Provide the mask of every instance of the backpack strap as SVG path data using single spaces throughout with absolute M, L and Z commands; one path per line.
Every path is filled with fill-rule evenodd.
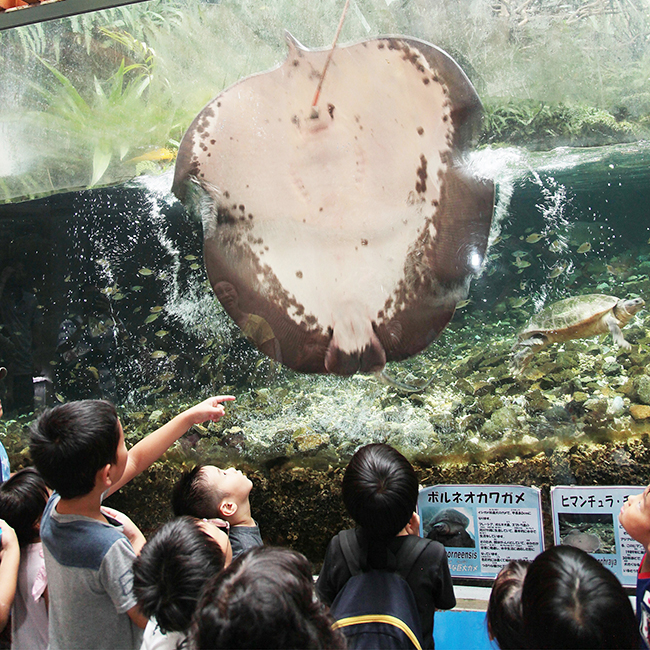
M 361 547 L 360 546 L 357 538 L 355 529 L 351 529 L 349 530 L 341 531 L 338 536 L 342 552 L 348 568 L 353 577 L 362 573 L 360 562 Z
M 428 540 L 417 537 L 412 535 L 408 535 L 403 543 L 397 555 L 398 564 L 396 572 L 406 580 L 408 575 L 420 556 L 428 545 Z

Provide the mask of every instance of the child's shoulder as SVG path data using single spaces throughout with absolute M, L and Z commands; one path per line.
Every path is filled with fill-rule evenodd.
M 74 514 L 61 514 L 56 511 L 55 506 L 59 499 L 50 499 L 41 523 L 41 538 L 45 547 L 58 563 L 70 567 L 85 568 L 98 570 L 110 550 L 118 543 L 122 554 L 135 555 L 128 540 L 122 531 L 122 526 L 105 523 L 83 516 Z

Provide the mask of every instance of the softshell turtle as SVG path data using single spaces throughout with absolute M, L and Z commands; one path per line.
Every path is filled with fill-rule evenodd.
M 632 347 L 624 338 L 621 329 L 646 303 L 642 298 L 622 299 L 612 296 L 600 294 L 588 294 L 564 299 L 550 305 L 532 317 L 528 324 L 519 334 L 518 341 L 513 347 L 514 354 L 513 363 L 515 369 L 521 371 L 536 352 L 551 344 L 578 338 L 585 338 L 610 332 L 615 343 L 626 351 Z
M 439 542 L 448 547 L 454 547 L 475 548 L 475 541 L 467 531 L 467 527 L 469 523 L 468 517 L 456 509 L 450 508 L 442 510 L 435 515 L 430 530 L 428 534 L 428 538 Z

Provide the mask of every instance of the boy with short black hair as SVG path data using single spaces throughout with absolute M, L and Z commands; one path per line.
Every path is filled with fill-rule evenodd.
M 354 455 L 345 471 L 342 488 L 343 500 L 348 511 L 359 527 L 352 531 L 342 531 L 330 541 L 316 587 L 317 593 L 329 606 L 353 575 L 346 553 L 354 556 L 355 564 L 364 572 L 370 569 L 393 571 L 405 579 L 415 598 L 420 619 L 423 647 L 432 648 L 434 615 L 435 609 L 452 609 L 456 603 L 445 548 L 438 542 L 426 539 L 411 540 L 419 535 L 419 517 L 415 511 L 418 497 L 418 479 L 409 461 L 395 449 L 385 444 L 370 444 L 359 449 Z M 411 564 L 412 556 L 417 559 Z
M 223 470 L 213 465 L 205 465 L 199 464 L 180 478 L 174 488 L 172 496 L 172 506 L 175 516 L 188 516 L 211 519 L 223 519 L 229 523 L 229 536 L 232 547 L 233 559 L 248 549 L 263 545 L 258 525 L 252 517 L 249 496 L 253 483 L 240 471 L 232 467 Z
M 132 590 L 132 563 L 145 542 L 144 536 L 125 515 L 101 507 L 102 500 L 148 467 L 193 425 L 209 420 L 218 421 L 224 414 L 223 402 L 233 400 L 231 395 L 211 398 L 181 413 L 127 451 L 122 428 L 114 406 L 106 401 L 87 400 L 59 405 L 44 412 L 31 429 L 30 452 L 35 464 L 47 483 L 55 492 L 50 499 L 41 520 L 41 537 L 44 546 L 50 596 L 49 638 L 51 650 L 75 648 L 139 648 L 142 630 L 147 621 L 138 608 Z
M 141 650 L 184 647 L 193 614 L 202 589 L 209 580 L 228 564 L 227 557 L 230 545 L 225 532 L 209 522 L 187 517 L 179 517 L 161 526 L 145 545 L 133 564 L 134 582 L 133 589 L 143 612 L 149 619 L 144 635 Z

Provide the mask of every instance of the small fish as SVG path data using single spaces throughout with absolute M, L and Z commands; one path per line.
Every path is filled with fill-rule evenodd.
M 526 242 L 531 244 L 536 243 L 543 239 L 544 235 L 537 233 L 533 233 L 526 238 Z
M 57 393 L 55 393 L 56 400 L 62 403 L 65 403 L 65 399 L 61 394 Z
M 168 382 L 175 377 L 175 373 L 171 372 L 167 372 L 158 376 L 159 381 L 163 383 Z
M 579 246 L 576 252 L 582 254 L 582 253 L 586 253 L 591 250 L 592 246 L 590 242 L 586 242 Z
M 147 324 L 154 322 L 160 315 L 160 313 L 154 313 L 156 314 L 151 314 L 145 319 L 144 323 Z
M 513 265 L 520 269 L 523 269 L 531 266 L 531 263 L 521 259 L 522 258 L 516 258 L 516 260 L 517 261 L 513 262 Z
M 559 240 L 556 240 L 550 244 L 549 249 L 550 251 L 554 253 L 558 253 L 562 251 L 564 247 L 563 243 Z
M 498 237 L 497 235 L 492 243 L 492 245 L 495 245 L 501 242 L 502 240 L 502 238 L 499 234 Z
M 123 294 L 119 292 L 113 296 L 113 298 L 116 301 L 122 300 L 124 298 L 124 294 Z
M 512 253 L 512 255 L 516 258 L 520 258 L 525 256 L 529 253 L 526 251 L 520 251 L 520 250 Z
M 265 357 L 258 359 L 258 360 L 255 365 L 255 369 L 259 369 L 259 367 L 263 364 L 266 359 Z
M 198 257 L 194 255 L 190 254 L 188 254 L 183 258 L 189 261 L 193 261 L 198 259 Z
M 147 337 L 143 336 L 139 338 L 139 341 L 140 345 L 144 346 L 147 342 Z
M 206 354 L 202 359 L 200 365 L 201 367 L 205 366 L 209 362 L 212 357 L 212 354 Z
M 169 360 L 172 362 L 173 362 L 179 358 L 179 355 L 175 354 L 173 354 L 169 356 Z
M 152 359 L 159 359 L 163 358 L 167 356 L 167 352 L 166 352 L 162 350 L 157 350 L 153 352 L 150 355 Z
M 466 300 L 459 301 L 456 306 L 456 309 L 462 309 L 468 305 L 472 302 L 471 299 L 464 299 Z
M 140 269 L 139 269 L 138 273 L 143 276 L 149 276 L 153 274 L 153 272 L 152 270 L 145 267 L 144 267 Z
M 511 299 L 510 303 L 511 307 L 515 308 L 519 308 L 521 307 L 528 302 L 529 298 L 527 297 L 519 297 Z
M 139 285 L 135 285 L 131 287 L 131 290 L 135 292 L 140 292 L 143 288 L 143 286 Z
M 142 308 L 141 306 L 137 306 L 134 310 L 134 313 L 138 313 L 140 312 Z
M 97 368 L 93 366 L 89 366 L 88 369 L 97 381 L 99 378 L 99 373 Z
M 159 331 L 155 332 L 155 336 L 156 336 L 161 338 L 169 334 L 169 331 L 165 330 L 157 330 Z
M 194 263 L 190 265 L 190 269 L 193 270 L 197 270 L 201 268 L 201 265 L 197 263 Z
M 552 278 L 556 278 L 563 273 L 566 267 L 564 264 L 562 264 L 554 266 L 549 274 L 549 278 L 554 279 Z
M 158 313 L 162 311 L 163 307 L 161 306 L 155 306 L 151 308 L 150 307 L 150 312 L 153 313 Z
M 134 163 L 146 161 L 163 162 L 173 160 L 176 156 L 175 152 L 169 149 L 162 147 L 164 148 L 159 148 L 136 157 L 130 159 L 125 162 L 132 162 Z
M 71 281 L 71 277 L 72 276 L 68 275 L 64 278 L 64 282 L 66 283 L 70 283 Z

